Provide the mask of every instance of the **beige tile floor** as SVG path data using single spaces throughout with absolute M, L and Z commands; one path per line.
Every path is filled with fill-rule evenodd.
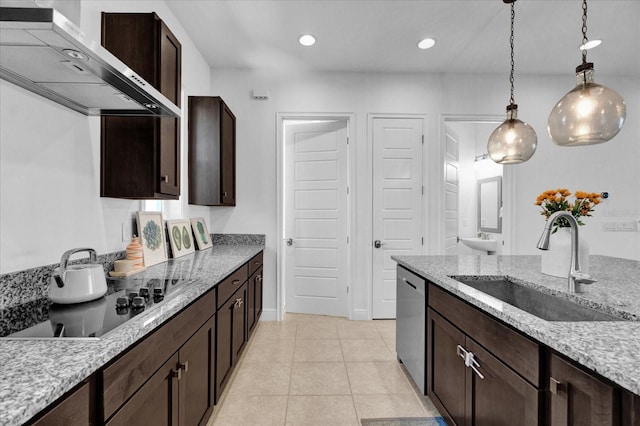
M 438 412 L 428 398 L 422 396 L 397 360 L 395 352 L 395 321 L 350 321 L 344 318 L 288 313 L 284 322 L 260 322 L 246 348 L 220 402 L 209 421 L 207 426 L 300 425 L 308 426 L 359 425 L 361 418 L 438 416 Z

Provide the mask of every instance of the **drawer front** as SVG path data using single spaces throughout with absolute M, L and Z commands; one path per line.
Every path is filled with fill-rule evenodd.
M 261 252 L 252 258 L 249 262 L 249 270 L 248 274 L 249 276 L 253 275 L 254 272 L 262 266 L 263 262 L 263 253 L 261 250 Z
M 65 396 L 61 403 L 57 405 L 41 418 L 35 421 L 32 425 L 37 426 L 45 426 L 58 425 L 62 426 L 85 425 L 93 423 L 92 414 L 92 404 L 90 384 L 85 382 L 80 388 L 76 390 L 69 396 Z
M 539 389 L 542 385 L 541 364 L 541 349 L 539 345 L 520 333 L 502 324 L 495 319 L 464 302 L 455 296 L 448 293 L 434 284 L 430 284 L 428 303 L 430 307 L 438 312 L 449 321 L 464 332 L 523 377 Z
M 103 371 L 103 389 L 104 419 L 106 420 L 159 369 L 200 327 L 209 318 L 213 315 L 215 304 L 215 291 L 210 291 L 131 349 Z
M 220 309 L 229 298 L 247 281 L 248 275 L 248 264 L 245 264 L 216 286 L 217 288 L 217 308 Z

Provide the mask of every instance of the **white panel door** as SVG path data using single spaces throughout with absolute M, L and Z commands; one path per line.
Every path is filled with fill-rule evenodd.
M 295 123 L 289 121 L 285 126 L 285 207 L 285 236 L 284 263 L 286 311 L 290 312 L 342 316 L 347 316 L 347 121 L 337 121 L 314 123 Z
M 404 255 L 421 254 L 423 241 L 422 220 L 423 201 L 422 188 L 422 160 L 423 120 L 419 118 L 373 118 L 373 234 L 374 242 L 372 280 L 372 315 L 373 319 L 396 318 L 396 263 L 390 259 L 392 255 Z
M 458 213 L 459 207 L 459 139 L 449 126 L 445 125 L 445 174 L 444 178 L 445 198 L 445 254 L 450 255 L 458 255 L 459 247 L 458 243 L 459 229 L 459 217 Z

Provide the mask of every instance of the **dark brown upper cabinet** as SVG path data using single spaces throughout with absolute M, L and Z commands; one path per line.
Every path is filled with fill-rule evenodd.
M 219 97 L 190 96 L 188 100 L 189 168 L 189 204 L 213 206 L 235 206 L 236 202 L 235 183 L 235 158 L 236 124 L 234 115 L 224 101 Z
M 121 117 L 101 117 L 101 197 L 140 199 L 178 199 L 180 194 L 180 118 Z M 181 88 L 181 45 L 161 19 L 154 13 L 102 13 L 102 45 L 178 106 L 180 106 Z

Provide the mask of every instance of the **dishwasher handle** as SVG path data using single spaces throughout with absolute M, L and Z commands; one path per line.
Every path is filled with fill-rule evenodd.
M 410 282 L 406 277 L 402 277 L 402 281 L 407 284 L 419 293 L 419 294 L 426 295 L 426 294 L 423 288 L 419 288 L 415 285 Z

